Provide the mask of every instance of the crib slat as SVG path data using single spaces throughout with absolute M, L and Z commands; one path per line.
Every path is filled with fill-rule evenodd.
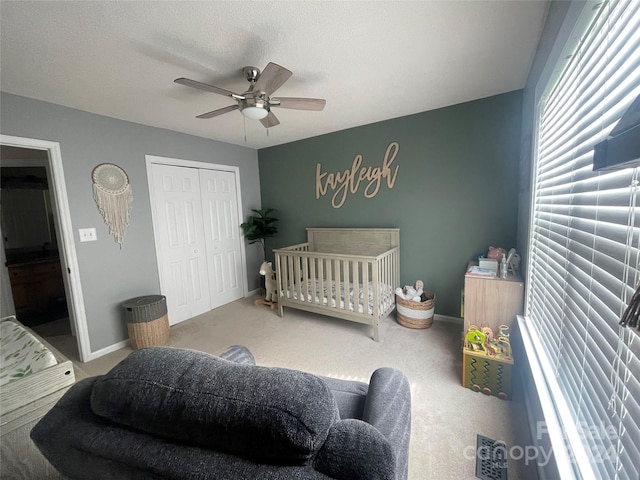
M 281 267 L 280 265 L 280 271 L 282 278 L 280 282 L 280 287 L 282 290 L 282 295 L 289 297 L 289 284 L 290 282 L 288 274 L 288 256 L 283 254 L 280 258 Z
M 372 264 L 372 290 L 373 306 L 372 306 L 374 321 L 375 322 L 378 322 L 379 318 L 379 285 L 381 274 L 381 262 L 379 261 Z M 374 331 L 377 329 L 376 325 L 374 322 Z
M 325 258 L 318 258 L 318 282 L 319 280 L 318 290 L 314 291 L 314 298 L 313 302 L 322 305 L 323 303 L 322 294 L 323 296 L 323 291 L 326 287 L 326 283 L 324 269 L 324 264 Z
M 290 262 L 288 253 L 287 255 L 282 255 L 281 260 L 282 264 L 281 269 L 282 278 L 280 287 L 281 286 L 283 293 L 287 298 L 291 298 L 291 281 L 288 268 Z
M 353 274 L 352 278 L 353 288 L 353 312 L 359 312 L 360 296 L 359 271 L 361 262 L 355 259 L 352 263 L 352 268 Z M 363 297 L 363 312 L 367 312 L 367 305 L 368 301 L 367 297 Z
M 326 283 L 327 303 L 328 307 L 333 305 L 332 299 L 333 301 L 333 293 L 332 270 L 332 262 L 331 258 L 326 258 L 326 278 L 325 276 Z
M 336 306 L 344 310 L 349 310 L 349 278 L 348 267 L 345 265 L 349 262 L 346 260 L 338 260 L 336 266 L 340 272 L 340 282 L 336 285 L 340 292 L 340 301 L 341 303 Z
M 385 253 L 384 260 L 385 268 L 385 272 L 383 278 L 381 278 L 381 283 L 379 287 L 380 293 L 380 302 L 381 300 L 380 313 L 382 314 L 386 308 L 388 304 L 388 291 L 391 284 L 392 266 L 392 256 Z
M 317 280 L 316 269 L 317 259 L 314 257 L 309 259 L 310 261 L 310 269 L 311 287 L 308 292 L 308 296 L 305 301 L 311 302 L 316 301 L 311 299 L 315 298 L 317 290 Z
M 369 273 L 370 263 L 363 260 L 362 265 L 362 270 L 363 298 L 366 299 L 367 307 L 367 314 L 368 312 L 368 304 L 370 296 L 369 279 Z
M 344 304 L 343 309 L 348 311 L 351 310 L 350 303 L 351 305 L 351 300 L 350 296 L 352 288 L 351 289 L 352 282 L 350 269 L 350 265 L 352 262 L 352 260 L 342 259 L 343 285 L 343 292 Z
M 295 286 L 295 279 L 293 269 L 293 255 L 287 255 L 287 265 L 289 285 L 290 298 L 292 299 L 294 298 Z
M 278 282 L 277 289 L 277 295 L 280 297 L 284 296 L 283 295 L 282 286 L 283 282 L 282 265 L 282 256 L 280 255 L 276 255 L 275 258 L 275 266 L 277 282 Z
M 333 289 L 336 293 L 336 308 L 340 310 L 340 302 L 342 299 L 342 294 L 340 286 L 340 260 L 333 260 L 333 279 L 334 277 Z
M 341 261 L 337 259 L 333 263 L 334 272 L 335 272 L 334 278 L 335 282 L 335 290 L 336 294 L 335 297 L 336 304 L 336 308 L 341 309 L 341 304 L 344 298 L 343 289 L 341 285 L 343 283 L 343 279 L 341 267 Z
M 301 273 L 300 268 L 301 258 L 298 254 L 294 258 L 294 262 L 293 266 L 294 270 L 294 275 L 295 275 L 294 279 L 297 297 L 299 299 L 301 299 L 302 290 L 301 287 Z
M 309 266 L 310 258 L 305 256 L 301 256 L 302 266 L 302 285 L 303 293 L 305 300 L 309 294 L 309 287 L 308 283 L 309 279 Z
M 389 258 L 388 256 L 384 256 L 381 260 L 382 270 L 382 274 L 380 280 L 381 284 L 378 287 L 378 292 L 381 296 L 381 290 L 380 286 L 388 280 L 388 272 Z M 379 299 L 382 301 L 382 298 Z
M 344 259 L 340 261 L 341 265 L 342 277 L 342 291 L 343 305 L 343 309 L 348 311 L 350 308 L 350 295 L 351 291 L 350 276 L 350 271 L 349 267 L 351 260 Z
M 394 256 L 396 264 L 394 272 L 395 274 L 395 281 L 394 286 L 399 286 L 400 284 L 400 253 L 398 249 L 396 249 L 394 253 Z
M 392 284 L 393 268 L 393 256 L 389 254 L 388 259 L 388 263 L 387 276 L 385 280 L 384 289 L 384 294 L 385 296 L 384 301 L 386 307 L 388 293 L 390 289 L 393 290 L 395 289 L 395 285 Z
M 295 282 L 293 274 L 293 258 L 291 254 L 286 256 L 287 269 L 288 285 L 288 290 L 290 298 L 294 298 L 294 294 Z
M 379 297 L 380 303 L 380 314 L 382 313 L 383 307 L 385 304 L 386 289 L 387 289 L 389 284 L 390 266 L 390 257 L 385 254 L 384 261 L 385 270 L 383 278 L 381 278 L 381 282 L 378 286 Z
M 334 304 L 336 309 L 341 309 L 340 305 L 343 298 L 341 284 L 343 280 L 342 276 L 341 263 L 339 260 L 332 260 L 333 277 L 333 287 L 332 291 L 334 298 Z

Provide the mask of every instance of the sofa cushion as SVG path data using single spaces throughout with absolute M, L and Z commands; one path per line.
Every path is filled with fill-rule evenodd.
M 330 377 L 320 376 L 320 377 L 332 393 L 336 401 L 341 419 L 363 419 L 364 407 L 368 392 L 368 384 L 359 381 L 339 379 Z
M 163 347 L 154 347 L 135 351 L 94 383 L 91 398 L 93 412 L 112 421 L 156 435 L 200 446 L 206 446 L 268 463 L 285 464 L 303 464 L 322 446 L 332 425 L 339 417 L 333 396 L 322 380 L 310 374 L 293 370 L 238 364 L 201 352 Z
M 394 480 L 396 476 L 396 459 L 392 447 L 387 439 L 373 426 L 360 420 L 354 419 L 346 419 L 338 422 L 330 429 L 328 437 L 314 461 L 314 466 L 321 472 L 339 480 Z

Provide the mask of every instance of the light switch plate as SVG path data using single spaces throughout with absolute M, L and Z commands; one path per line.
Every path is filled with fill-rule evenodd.
M 79 229 L 79 232 L 80 242 L 84 242 L 95 241 L 97 240 L 96 228 L 81 228 L 83 229 Z

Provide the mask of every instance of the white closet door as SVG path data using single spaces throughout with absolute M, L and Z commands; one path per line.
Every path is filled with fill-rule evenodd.
M 154 199 L 156 214 L 157 239 L 162 292 L 166 296 L 170 324 L 172 325 L 210 310 L 209 283 L 206 248 L 202 218 L 202 204 L 198 169 L 152 164 L 154 188 Z
M 242 270 L 240 229 L 238 221 L 238 213 L 235 176 L 234 172 L 200 169 L 200 186 L 202 201 L 203 217 L 209 277 L 211 308 L 215 308 L 242 297 L 241 274 Z

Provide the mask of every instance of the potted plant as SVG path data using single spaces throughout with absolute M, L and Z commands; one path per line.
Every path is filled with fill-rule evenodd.
M 250 244 L 259 243 L 262 245 L 263 253 L 263 259 L 267 261 L 265 239 L 274 236 L 278 231 L 275 225 L 278 219 L 270 215 L 276 211 L 270 207 L 265 209 L 251 209 L 256 214 L 248 217 L 247 221 L 241 224 L 244 236 L 248 239 Z

